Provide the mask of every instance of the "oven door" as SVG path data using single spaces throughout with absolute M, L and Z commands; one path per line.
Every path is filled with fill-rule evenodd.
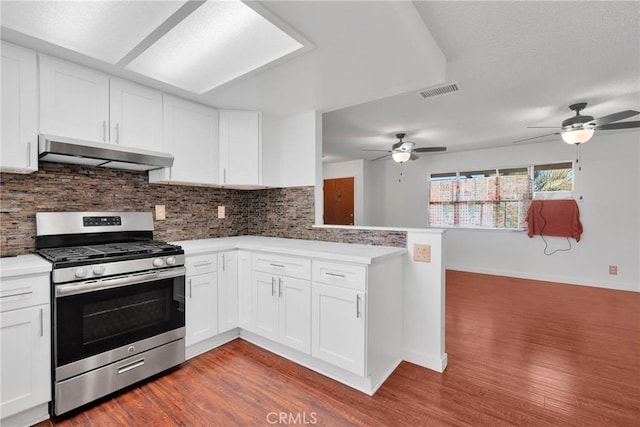
M 55 286 L 54 311 L 54 359 L 58 381 L 184 337 L 185 323 L 185 267 L 176 267 L 167 269 Z

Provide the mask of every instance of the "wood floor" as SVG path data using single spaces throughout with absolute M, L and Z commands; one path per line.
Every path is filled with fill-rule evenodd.
M 68 418 L 43 422 L 41 426 L 180 426 L 287 425 L 299 424 L 331 426 L 354 425 L 383 426 L 492 426 L 505 425 L 552 426 L 640 426 L 640 294 L 634 293 L 447 271 L 446 346 L 450 364 L 442 375 L 404 361 L 373 397 L 367 396 L 241 340 L 237 340 L 189 361 L 170 373 L 113 397 Z

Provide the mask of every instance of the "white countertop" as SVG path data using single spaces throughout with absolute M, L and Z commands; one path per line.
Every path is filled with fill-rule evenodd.
M 43 273 L 47 273 L 51 271 L 52 267 L 51 263 L 39 256 L 32 254 L 22 255 L 11 257 L 0 258 L 0 278 L 9 278 L 19 276 Z
M 363 264 L 370 264 L 403 255 L 407 252 L 405 248 L 319 241 L 265 237 L 259 236 L 239 236 L 231 237 L 170 242 L 182 246 L 186 255 L 194 255 L 209 252 L 217 252 L 236 249 L 241 249 L 254 251 L 269 252 L 285 255 L 290 255 Z

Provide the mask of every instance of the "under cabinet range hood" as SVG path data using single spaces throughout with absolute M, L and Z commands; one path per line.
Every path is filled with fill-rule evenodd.
M 121 146 L 115 144 L 101 143 L 43 134 L 39 134 L 39 159 L 43 161 L 73 164 L 139 171 L 145 171 L 172 166 L 174 158 L 171 154 Z

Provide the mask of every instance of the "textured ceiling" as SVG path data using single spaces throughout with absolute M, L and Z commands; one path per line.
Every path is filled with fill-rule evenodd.
M 463 89 L 457 93 L 423 100 L 416 91 L 323 114 L 324 161 L 376 158 L 380 153 L 366 153 L 361 149 L 387 149 L 394 140 L 393 134 L 403 130 L 418 147 L 445 145 L 452 151 L 511 144 L 515 140 L 548 133 L 543 129 L 526 129 L 527 126 L 556 126 L 573 114 L 567 108 L 572 102 L 585 101 L 590 103 L 584 113 L 597 117 L 628 109 L 640 110 L 640 2 L 542 2 L 524 1 L 502 2 L 430 2 L 414 2 L 423 19 L 447 58 L 447 81 L 458 81 Z

